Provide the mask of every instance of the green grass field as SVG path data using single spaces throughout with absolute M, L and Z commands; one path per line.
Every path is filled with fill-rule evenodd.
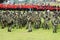
M 33 32 L 27 32 L 27 30 L 25 28 L 21 29 L 13 29 L 12 32 L 7 32 L 7 28 L 3 29 L 0 29 L 0 40 L 60 40 L 60 30 L 59 28 L 57 33 L 53 33 L 52 31 L 52 27 L 50 30 L 43 30 L 42 28 L 40 29 L 36 29 L 38 30 L 34 29 L 33 28 Z

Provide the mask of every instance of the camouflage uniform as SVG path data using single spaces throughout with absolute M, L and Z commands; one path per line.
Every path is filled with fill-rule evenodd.
M 8 32 L 11 32 L 11 28 L 12 30 L 14 20 L 13 19 L 9 14 L 7 17 L 7 18 L 8 30 Z
M 57 32 L 57 28 L 58 24 L 57 21 L 58 23 L 57 19 L 54 19 L 52 23 L 53 25 L 53 31 L 54 33 Z
M 45 25 L 45 29 L 49 29 L 49 24 L 48 26 L 50 18 L 48 18 L 47 15 L 44 21 Z
M 57 27 L 59 22 L 58 18 L 59 17 L 54 14 L 52 20 L 53 29 L 53 33 L 56 33 L 57 31 Z
M 32 26 L 31 21 L 31 17 L 28 17 L 27 25 L 28 31 L 28 32 L 32 32 Z
M 35 28 L 38 29 L 40 28 L 40 23 L 41 25 L 40 20 L 38 17 L 35 22 Z
M 44 24 L 43 28 L 48 29 L 49 29 L 49 24 L 48 26 L 50 19 L 50 13 L 46 11 L 43 18 L 44 18 Z
M 1 18 L 2 28 L 3 30 L 4 28 L 5 26 L 6 28 L 7 22 L 7 18 L 6 14 L 3 14 Z

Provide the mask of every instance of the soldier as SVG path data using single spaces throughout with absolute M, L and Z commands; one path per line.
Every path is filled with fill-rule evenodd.
M 24 28 L 27 23 L 27 15 L 26 17 L 25 13 L 23 13 L 22 20 L 23 24 L 22 22 L 22 25 Z
M 4 12 L 1 18 L 2 28 L 3 30 L 5 28 L 7 24 L 7 20 L 5 19 L 7 19 L 7 15 L 4 13 L 6 12 Z
M 12 17 L 11 18 L 10 13 L 7 17 L 7 21 L 8 27 L 8 32 L 11 32 L 11 30 L 13 26 L 14 21 Z
M 0 12 L 0 24 L 1 22 L 2 12 L 1 14 Z
M 57 32 L 58 20 L 58 16 L 57 18 L 54 14 L 53 16 L 52 22 L 53 28 L 53 33 L 56 33 Z
M 19 15 L 18 22 L 19 28 L 22 28 L 22 15 Z
M 35 28 L 38 29 L 40 28 L 40 19 L 38 17 L 35 21 Z
M 18 12 L 15 11 L 13 15 L 14 22 L 14 26 L 18 29 L 19 28 L 18 21 L 18 17 L 19 19 L 18 14 L 19 16 Z
M 44 15 L 44 23 L 45 27 L 44 25 L 43 28 L 48 29 L 49 29 L 49 24 L 48 26 L 50 19 L 49 10 L 47 10 Z
M 57 27 L 59 23 L 58 15 L 59 15 L 58 11 L 57 10 L 55 11 L 54 12 L 51 22 L 52 20 L 53 29 L 53 33 L 56 33 L 57 31 Z
M 58 15 L 59 21 L 59 25 L 60 23 L 60 10 Z
M 29 20 L 27 22 L 28 32 L 32 32 L 32 28 L 31 17 L 29 15 L 27 19 Z
M 28 28 L 28 32 L 32 32 L 31 23 L 30 21 L 28 25 L 29 27 Z
M 36 15 L 35 15 L 35 17 L 33 18 L 35 21 L 34 21 L 34 27 L 35 29 L 39 29 L 40 28 L 40 23 L 41 21 L 40 21 L 40 16 L 38 12 L 35 12 Z M 35 19 L 34 19 L 35 18 Z

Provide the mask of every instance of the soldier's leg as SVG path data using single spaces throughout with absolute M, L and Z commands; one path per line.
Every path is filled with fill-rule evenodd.
M 45 29 L 45 23 L 42 23 L 42 28 Z
M 14 25 L 13 28 L 17 27 L 16 26 L 16 21 L 14 21 L 13 24 Z
M 46 28 L 49 29 L 49 25 L 47 24 L 46 23 Z
M 56 33 L 57 31 L 57 25 L 54 25 L 53 28 L 53 33 Z
M 16 29 L 19 29 L 19 25 L 17 23 L 16 25 Z
M 40 21 L 38 24 L 38 30 L 40 27 Z
M 36 25 L 36 22 L 34 27 L 35 29 L 39 29 L 40 27 L 40 23 L 37 23 Z
M 4 29 L 5 25 L 4 21 L 3 23 L 2 21 L 2 29 Z
M 32 28 L 30 28 L 32 27 L 28 28 L 28 32 L 32 32 Z
M 41 28 L 41 24 L 42 24 L 40 19 L 39 27 Z
M 44 23 L 44 29 L 47 29 L 47 25 L 48 24 Z
M 10 23 L 8 25 L 8 32 L 12 32 L 11 31 L 13 25 L 14 24 Z
M 22 29 L 22 24 L 20 23 L 19 22 L 18 27 Z
M 8 27 L 8 32 L 11 32 L 12 27 L 10 27 L 12 26 Z
M 15 27 L 15 22 L 13 20 L 12 23 L 11 22 L 12 25 L 13 30 Z
M 28 30 L 29 23 L 27 22 L 26 30 L 27 28 Z
M 2 29 L 4 29 L 4 24 L 2 24 Z
M 40 28 L 39 25 L 40 24 L 36 25 L 35 24 L 35 29 L 39 29 Z
M 28 26 L 28 32 L 32 32 L 32 28 L 31 21 Z
M 18 21 L 16 21 L 16 28 L 18 29 L 19 28 L 18 23 Z

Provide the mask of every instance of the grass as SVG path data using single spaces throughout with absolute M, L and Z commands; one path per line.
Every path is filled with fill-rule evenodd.
M 25 28 L 21 29 L 13 29 L 12 32 L 7 32 L 7 28 L 3 29 L 0 29 L 0 40 L 60 40 L 60 30 L 59 28 L 57 33 L 53 33 L 52 30 L 53 29 L 47 30 L 43 30 L 42 28 L 40 29 L 36 29 L 38 30 L 34 29 L 33 28 L 33 32 L 27 32 L 27 30 Z

